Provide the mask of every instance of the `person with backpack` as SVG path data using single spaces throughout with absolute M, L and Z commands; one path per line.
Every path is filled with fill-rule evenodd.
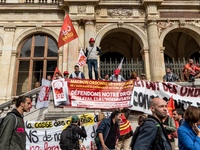
M 61 150 L 80 150 L 79 138 L 81 137 L 86 138 L 87 136 L 86 131 L 83 125 L 83 124 L 82 120 L 81 122 L 78 116 L 77 115 L 73 115 L 75 116 L 72 116 L 71 123 L 67 128 L 63 130 L 61 134 L 61 138 L 59 143 Z
M 137 137 L 133 137 L 133 140 L 131 148 L 133 150 L 172 150 L 172 148 L 168 138 L 164 130 L 164 128 L 162 124 L 162 120 L 166 117 L 168 113 L 167 108 L 167 102 L 160 98 L 153 98 L 150 104 L 150 108 L 152 112 L 152 115 L 148 115 L 148 118 L 144 120 L 144 121 L 140 127 L 139 128 L 137 135 Z
M 5 118 L 4 117 L 0 126 L 0 150 L 26 150 L 26 135 L 24 122 L 23 117 L 23 113 L 25 112 L 29 112 L 31 107 L 32 107 L 32 101 L 29 97 L 25 96 L 21 96 L 16 99 L 14 99 L 16 108 L 14 108 L 11 112 L 7 114 Z

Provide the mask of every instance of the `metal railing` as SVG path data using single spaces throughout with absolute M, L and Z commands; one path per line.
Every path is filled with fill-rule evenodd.
M 14 107 L 13 100 L 10 100 L 0 105 L 0 116 L 2 113 L 6 114 L 6 112 L 7 112 L 13 108 Z M 19 96 L 25 96 L 34 97 L 34 95 L 38 94 L 41 88 L 42 87 L 38 87 L 38 88 L 32 90 L 25 93 Z

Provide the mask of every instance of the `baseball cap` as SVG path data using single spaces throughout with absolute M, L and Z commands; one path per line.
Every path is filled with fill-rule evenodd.
M 64 71 L 63 75 L 64 74 L 65 75 L 69 75 L 68 71 Z
M 72 124 L 74 122 L 78 122 L 80 120 L 78 116 L 77 115 L 73 115 L 75 116 L 72 116 Z

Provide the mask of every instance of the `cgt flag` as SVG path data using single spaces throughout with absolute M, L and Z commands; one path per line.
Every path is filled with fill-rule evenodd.
M 117 74 L 121 74 L 120 73 L 122 66 L 124 58 L 125 57 L 123 57 L 119 65 L 115 71 L 113 71 Z
M 82 47 L 81 50 L 80 50 L 78 59 L 77 64 L 81 67 L 85 65 L 86 63 L 87 58 L 84 53 Z
M 56 68 L 53 75 L 52 79 L 55 80 L 56 78 L 56 74 L 59 74 L 60 78 L 64 77 L 62 75 L 62 74 L 58 68 L 57 66 Z
M 64 20 L 64 22 L 61 29 L 58 41 L 58 48 L 59 48 L 64 45 L 77 38 L 78 36 L 74 28 L 74 26 L 73 26 L 68 14 L 67 14 Z

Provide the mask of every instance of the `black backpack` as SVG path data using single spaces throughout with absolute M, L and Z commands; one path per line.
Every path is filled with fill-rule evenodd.
M 159 123 L 155 120 L 151 118 L 146 118 L 148 119 L 145 119 L 143 123 L 142 124 L 142 125 L 138 126 L 134 132 L 133 135 L 130 147 L 131 147 L 131 150 L 133 150 L 134 146 L 139 134 L 141 127 L 143 126 L 144 122 L 149 121 L 153 121 L 157 127 L 157 133 L 152 145 L 154 148 L 151 149 L 155 149 L 156 144 L 158 144 L 161 139 L 162 141 L 161 134 L 162 130 Z
M 2 132 L 2 127 L 4 120 L 9 114 L 14 116 L 16 121 L 15 122 L 15 126 L 13 130 L 13 131 L 17 128 L 18 122 L 17 117 L 14 113 L 11 112 L 7 113 L 8 114 L 4 117 L 0 118 L 0 139 L 2 135 L 3 130 Z
M 76 133 L 74 129 L 76 128 L 74 126 L 73 128 L 70 124 L 68 127 L 61 132 L 61 136 L 59 144 L 61 149 L 63 150 L 67 149 L 65 150 L 72 150 L 76 148 L 77 146 L 78 144 L 79 146 L 79 137 L 78 133 Z

